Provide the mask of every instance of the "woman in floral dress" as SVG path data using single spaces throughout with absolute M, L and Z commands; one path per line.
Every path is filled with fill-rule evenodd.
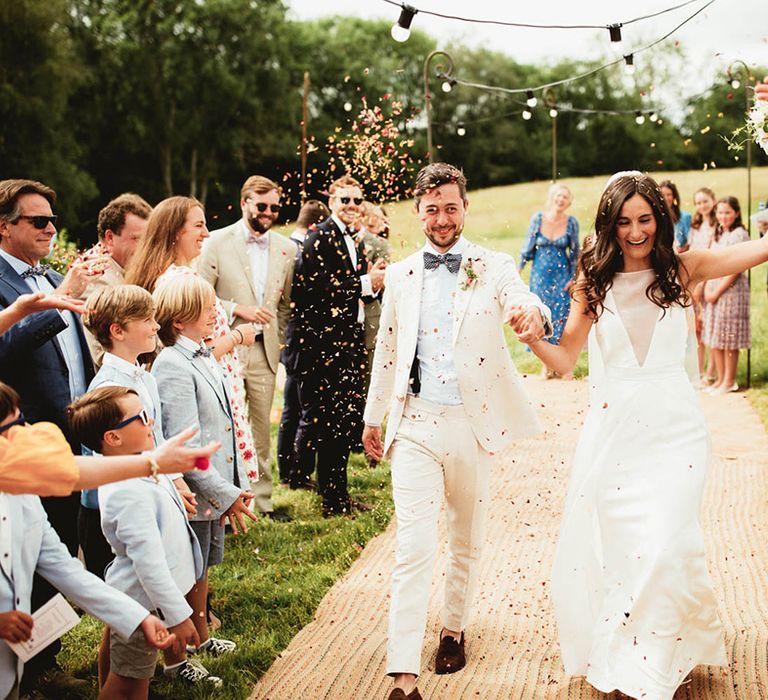
M 138 285 L 152 292 L 158 284 L 180 275 L 198 275 L 191 265 L 200 254 L 204 240 L 210 235 L 207 230 L 203 205 L 195 198 L 176 196 L 161 201 L 154 209 L 149 220 L 146 233 L 139 245 L 126 273 L 126 283 Z M 213 334 L 206 342 L 228 378 L 231 389 L 230 395 L 239 455 L 251 480 L 256 480 L 258 476 L 256 457 L 248 416 L 242 375 L 236 345 L 253 345 L 256 332 L 250 324 L 243 324 L 234 330 L 230 330 L 228 318 L 221 304 L 217 299 L 217 316 Z

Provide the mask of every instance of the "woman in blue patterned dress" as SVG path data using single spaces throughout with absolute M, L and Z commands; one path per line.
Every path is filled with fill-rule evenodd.
M 521 253 L 519 269 L 523 270 L 527 262 L 532 262 L 530 289 L 551 309 L 553 332 L 550 342 L 554 344 L 558 343 L 570 310 L 570 288 L 573 282 L 579 251 L 579 225 L 576 218 L 565 213 L 573 201 L 570 189 L 563 184 L 555 183 L 549 188 L 546 210 L 533 215 Z M 553 373 L 545 371 L 546 377 L 552 377 Z

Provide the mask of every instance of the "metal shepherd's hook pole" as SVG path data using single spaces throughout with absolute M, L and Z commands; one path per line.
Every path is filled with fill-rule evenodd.
M 425 108 L 427 125 L 427 154 L 429 163 L 433 162 L 432 122 L 431 119 L 431 97 L 429 85 L 429 70 L 430 64 L 434 58 L 438 56 L 442 57 L 446 61 L 438 64 L 435 72 L 445 78 L 451 78 L 454 66 L 453 59 L 446 52 L 439 50 L 435 50 L 428 54 L 424 62 L 423 71 L 423 77 Z

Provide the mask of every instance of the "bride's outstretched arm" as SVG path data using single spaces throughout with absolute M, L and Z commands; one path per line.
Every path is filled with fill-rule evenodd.
M 540 340 L 529 345 L 534 354 L 549 368 L 561 374 L 566 374 L 572 371 L 578 360 L 581 351 L 587 339 L 592 323 L 591 319 L 585 312 L 587 307 L 577 293 L 576 297 L 572 300 L 570 312 L 565 328 L 558 345 L 554 345 L 544 340 Z M 513 330 L 517 331 L 513 323 L 511 323 Z
M 689 250 L 679 256 L 688 274 L 687 286 L 691 289 L 698 283 L 709 279 L 739 274 L 747 269 L 768 261 L 768 236 L 759 239 L 747 241 L 716 250 L 706 249 Z

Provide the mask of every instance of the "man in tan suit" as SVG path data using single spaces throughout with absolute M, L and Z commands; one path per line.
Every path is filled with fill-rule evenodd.
M 99 261 L 106 254 L 106 266 L 103 274 L 95 278 L 81 295 L 83 302 L 102 288 L 113 287 L 124 284 L 125 270 L 147 228 L 147 224 L 152 208 L 141 196 L 131 193 L 124 193 L 110 201 L 99 213 L 97 225 L 98 243 L 82 257 Z M 86 338 L 96 369 L 100 368 L 104 350 L 89 330 L 85 329 Z
M 259 480 L 252 483 L 251 491 L 255 494 L 254 509 L 277 521 L 291 520 L 286 514 L 274 511 L 272 500 L 272 481 L 270 465 L 270 415 L 274 394 L 276 375 L 290 310 L 290 294 L 297 247 L 289 239 L 269 230 L 279 216 L 281 192 L 276 183 L 262 176 L 251 176 L 242 184 L 240 204 L 243 218 L 232 225 L 212 232 L 200 258 L 198 269 L 204 278 L 211 283 L 229 316 L 233 329 L 243 323 L 254 323 L 257 329 L 257 341 L 240 355 L 242 364 L 251 425 L 258 458 Z
M 512 257 L 473 244 L 461 235 L 468 206 L 465 177 L 456 167 L 437 162 L 420 170 L 414 190 L 416 211 L 427 239 L 422 250 L 387 268 L 383 308 L 365 414 L 364 445 L 369 456 L 378 460 L 390 451 L 393 494 L 397 519 L 397 547 L 390 602 L 387 673 L 395 678 L 389 700 L 421 700 L 416 685 L 427 618 L 427 606 L 438 545 L 438 517 L 444 497 L 447 506 L 448 548 L 443 624 L 434 672 L 451 674 L 465 666 L 464 637 L 484 536 L 485 515 L 491 494 L 489 479 L 493 457 L 515 440 L 539 432 L 539 422 L 511 360 L 502 327 L 514 315 L 521 318 L 519 338 L 525 342 L 545 336 L 545 328 L 551 328 L 549 311 L 521 280 Z M 386 439 L 382 444 L 381 423 L 389 411 Z

